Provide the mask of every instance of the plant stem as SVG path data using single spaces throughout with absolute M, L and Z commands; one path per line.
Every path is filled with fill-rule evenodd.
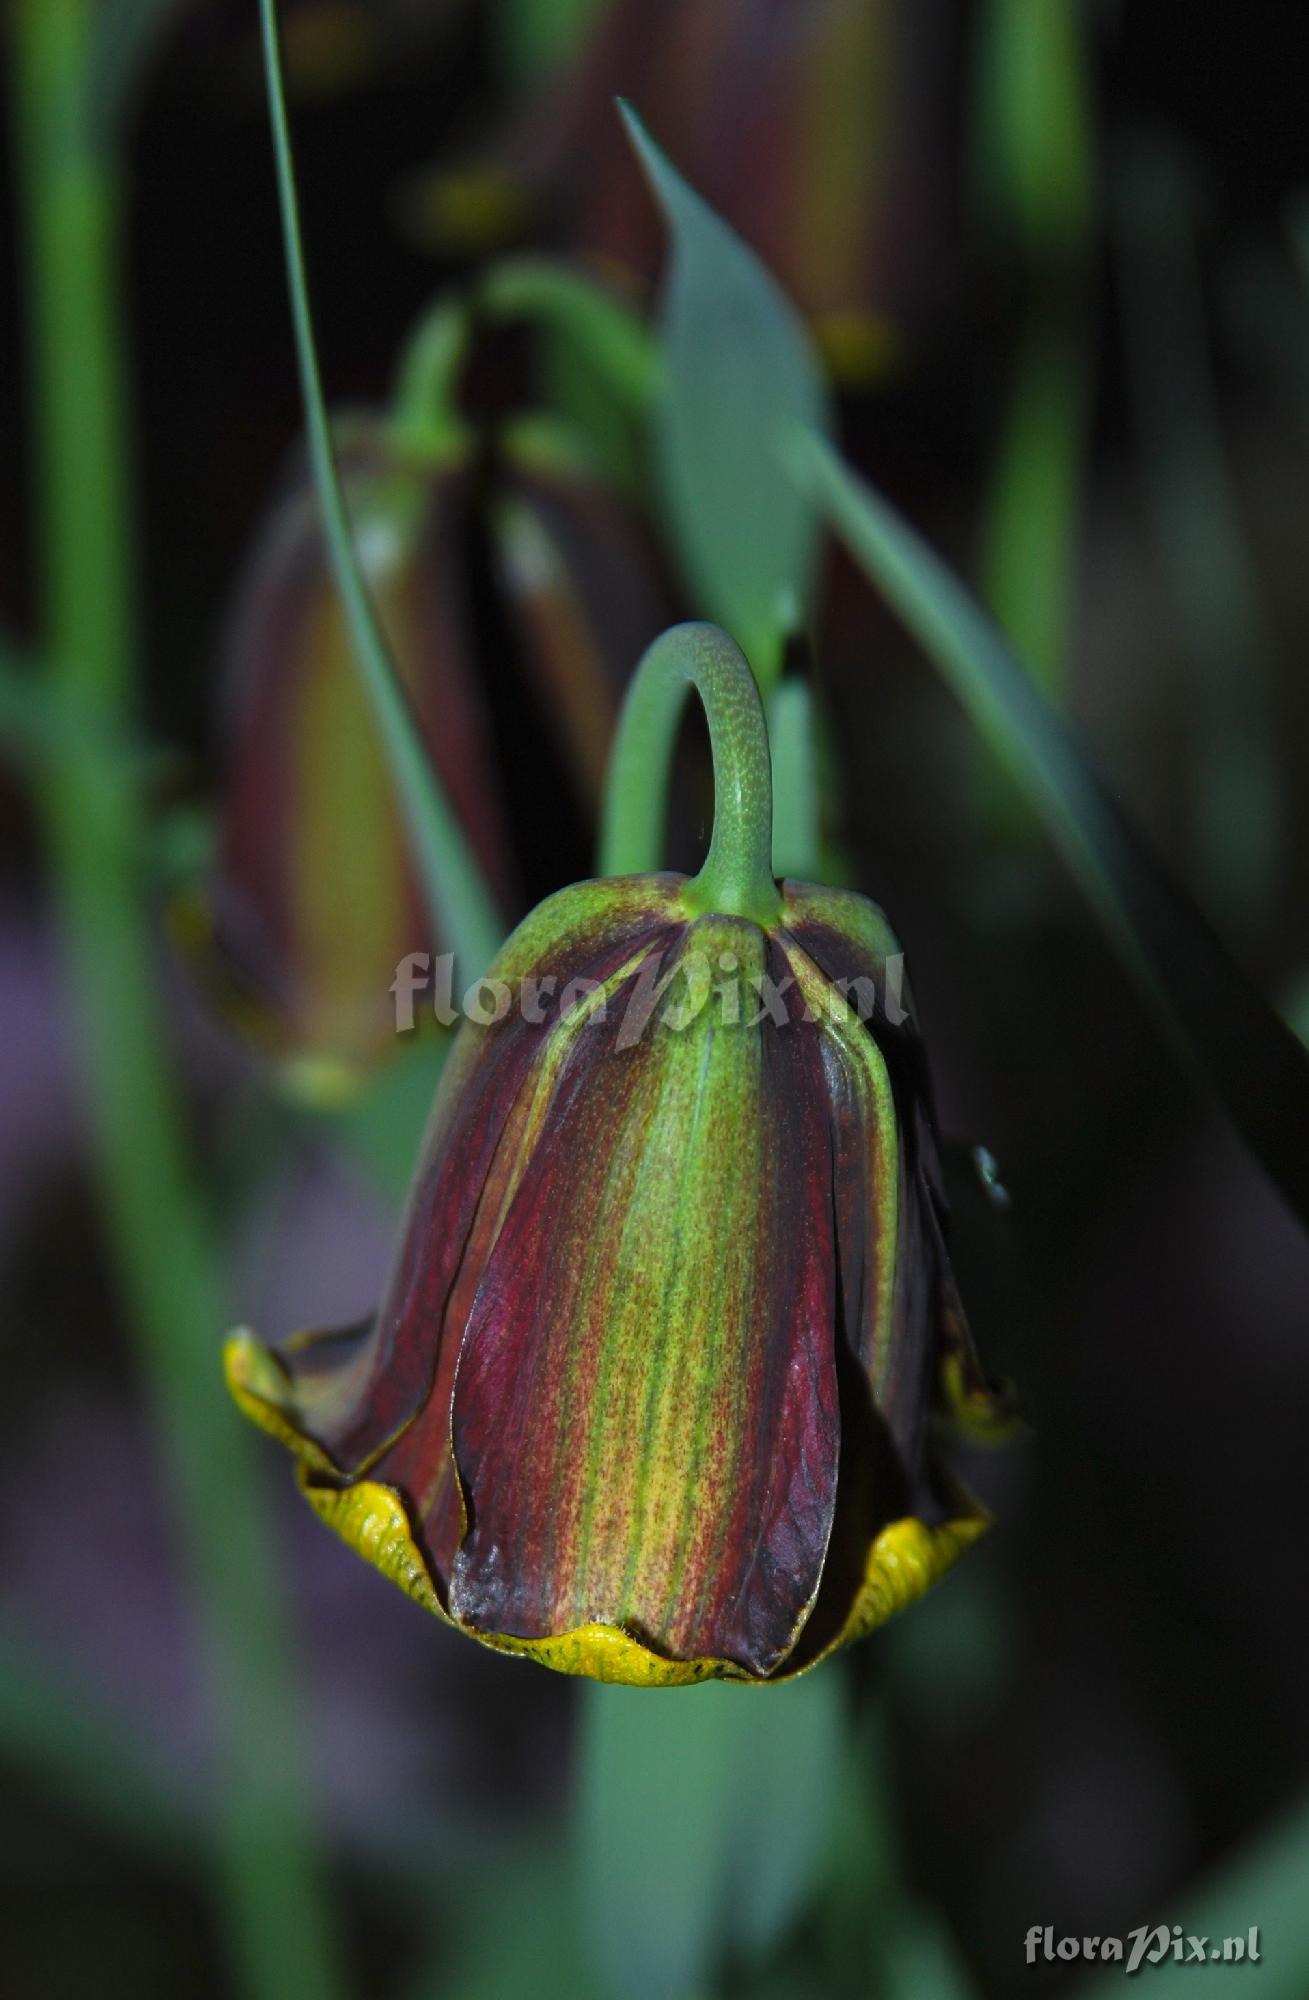
M 315 348 L 277 26 L 276 0 L 260 0 L 264 57 L 289 290 L 311 460 L 333 572 L 346 615 L 356 657 L 410 831 L 415 860 L 436 925 L 471 977 L 484 971 L 501 943 L 504 929 L 472 849 L 447 800 L 392 661 L 359 564 L 335 461 Z
M 773 863 L 778 878 L 816 882 L 822 879 L 822 851 L 816 715 L 812 690 L 803 680 L 792 678 L 778 683 L 768 701 L 768 716 L 774 778 Z
M 462 429 L 457 407 L 458 380 L 466 361 L 471 331 L 469 310 L 463 298 L 441 296 L 419 320 L 403 350 L 392 396 L 390 415 L 391 432 L 397 443 L 414 450 L 443 450 L 458 440 Z
M 659 346 L 636 314 L 596 284 L 564 264 L 542 257 L 521 255 L 492 265 L 478 284 L 477 304 L 490 318 L 531 320 L 561 336 L 589 365 L 635 418 L 645 421 L 658 383 Z
M 13 11 L 16 128 L 25 220 L 43 579 L 44 659 L 52 700 L 95 726 L 63 735 L 44 768 L 41 797 L 70 988 L 78 1007 L 93 1144 L 108 1241 L 165 1453 L 219 1733 L 214 1837 L 216 1886 L 242 1993 L 279 2000 L 291 1991 L 340 1994 L 324 1897 L 307 1825 L 294 1720 L 297 1710 L 252 1457 L 218 1383 L 216 1341 L 224 1316 L 214 1247 L 189 1164 L 171 1075 L 141 868 L 145 833 L 134 772 L 102 746 L 132 733 L 137 652 L 123 355 L 118 307 L 119 191 L 113 160 L 93 145 L 86 123 L 87 64 L 96 10 L 93 0 L 19 0 Z
M 772 779 L 767 726 L 756 680 L 741 650 L 717 626 L 689 622 L 666 631 L 645 651 L 626 698 L 613 751 L 605 797 L 600 864 L 602 874 L 653 872 L 659 865 L 669 767 L 685 699 L 693 689 L 700 697 L 708 722 L 714 766 L 715 806 L 712 840 L 703 867 L 687 887 L 684 897 L 689 910 L 744 916 L 765 926 L 775 921 L 781 901 L 772 870 Z

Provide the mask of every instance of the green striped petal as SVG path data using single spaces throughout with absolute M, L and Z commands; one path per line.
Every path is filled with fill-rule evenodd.
M 838 1458 L 830 1150 L 818 1037 L 794 1022 L 750 1019 L 770 949 L 761 930 L 739 919 L 706 916 L 687 927 L 660 972 L 684 983 L 631 1047 L 621 1043 L 641 974 L 634 971 L 606 1012 L 552 1060 L 548 1104 L 532 1158 L 495 1244 L 470 1319 L 455 1384 L 452 1436 L 470 1524 L 455 1564 L 450 1609 L 473 1629 L 532 1639 L 595 1622 L 617 1626 L 674 1659 L 717 1656 L 760 1676 L 772 1672 L 790 1651 L 818 1592 L 834 1503 Z

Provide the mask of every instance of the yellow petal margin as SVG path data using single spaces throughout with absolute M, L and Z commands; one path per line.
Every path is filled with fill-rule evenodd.
M 606 1682 L 645 1687 L 685 1686 L 716 1678 L 748 1685 L 770 1685 L 809 1671 L 835 1651 L 871 1631 L 924 1593 L 988 1527 L 990 1518 L 980 1510 L 935 1527 L 908 1516 L 885 1527 L 870 1545 L 862 1584 L 845 1625 L 829 1646 L 790 1675 L 784 1668 L 763 1682 L 729 1661 L 715 1658 L 676 1660 L 659 1655 L 621 1628 L 593 1622 L 556 1636 L 534 1639 L 457 1628 L 493 1650 L 534 1660 L 554 1670 Z M 298 1486 L 323 1521 L 348 1544 L 415 1601 L 451 1624 L 416 1542 L 400 1494 L 391 1487 L 366 1479 L 343 1485 L 322 1448 L 294 1428 L 277 1401 L 284 1382 L 275 1364 L 248 1333 L 237 1333 L 227 1342 L 224 1354 L 226 1381 L 243 1414 L 291 1449 L 298 1461 Z
M 689 1685 L 712 1678 L 750 1679 L 730 1662 L 716 1659 L 674 1660 L 659 1655 L 619 1628 L 593 1622 L 560 1635 L 537 1639 L 479 1632 L 461 1624 L 455 1627 L 493 1650 L 535 1660 L 560 1672 L 628 1685 L 650 1687 Z M 322 1485 L 302 1463 L 299 1473 L 300 1488 L 322 1520 L 351 1546 L 425 1608 L 452 1625 L 415 1541 L 403 1503 L 395 1489 L 367 1479 L 345 1487 Z
M 243 1329 L 232 1334 L 224 1344 L 223 1361 L 226 1384 L 239 1409 L 251 1421 L 291 1450 L 302 1470 L 337 1477 L 341 1476 L 324 1450 L 293 1425 L 283 1409 L 289 1386 L 285 1373 L 250 1333 Z
M 836 1638 L 798 1671 L 807 1672 L 838 1650 L 871 1632 L 925 1593 L 990 1526 L 990 1516 L 974 1501 L 974 1512 L 933 1527 L 914 1517 L 905 1517 L 889 1524 L 877 1535 L 868 1552 L 864 1577 L 848 1619 Z M 774 1679 L 788 1678 L 784 1669 Z

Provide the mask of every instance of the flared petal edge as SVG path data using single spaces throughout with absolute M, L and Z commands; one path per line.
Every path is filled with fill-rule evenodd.
M 806 1673 L 922 1596 L 989 1527 L 989 1514 L 967 1496 L 959 1495 L 959 1517 L 934 1526 L 908 1516 L 881 1528 L 869 1548 L 861 1583 L 840 1632 L 813 1658 L 783 1663 L 772 1675 L 756 1676 L 732 1661 L 713 1658 L 676 1659 L 660 1655 L 622 1628 L 593 1622 L 556 1635 L 533 1638 L 474 1631 L 450 1618 L 419 1547 L 399 1491 L 371 1479 L 343 1482 L 322 1448 L 293 1425 L 277 1401 L 280 1376 L 277 1364 L 248 1333 L 233 1334 L 225 1349 L 225 1375 L 234 1400 L 247 1417 L 294 1452 L 300 1491 L 326 1525 L 415 1602 L 493 1651 L 532 1660 L 562 1673 L 608 1683 L 650 1688 L 694 1685 L 713 1679 L 754 1686 L 770 1686 Z

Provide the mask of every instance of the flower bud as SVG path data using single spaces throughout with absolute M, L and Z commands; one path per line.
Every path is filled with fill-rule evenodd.
M 211 897 L 215 947 L 242 1020 L 314 1084 L 364 1071 L 385 1053 L 394 1031 L 389 990 L 396 966 L 408 953 L 441 949 L 431 932 L 394 789 L 332 578 L 312 491 L 300 484 L 271 513 L 240 590 L 229 641 L 227 773 L 218 870 Z M 498 785 L 477 676 L 462 549 L 468 477 L 454 453 L 435 464 L 404 456 L 377 429 L 355 429 L 343 457 L 343 472 L 360 558 L 397 666 L 441 781 L 493 885 L 503 894 L 509 874 Z

